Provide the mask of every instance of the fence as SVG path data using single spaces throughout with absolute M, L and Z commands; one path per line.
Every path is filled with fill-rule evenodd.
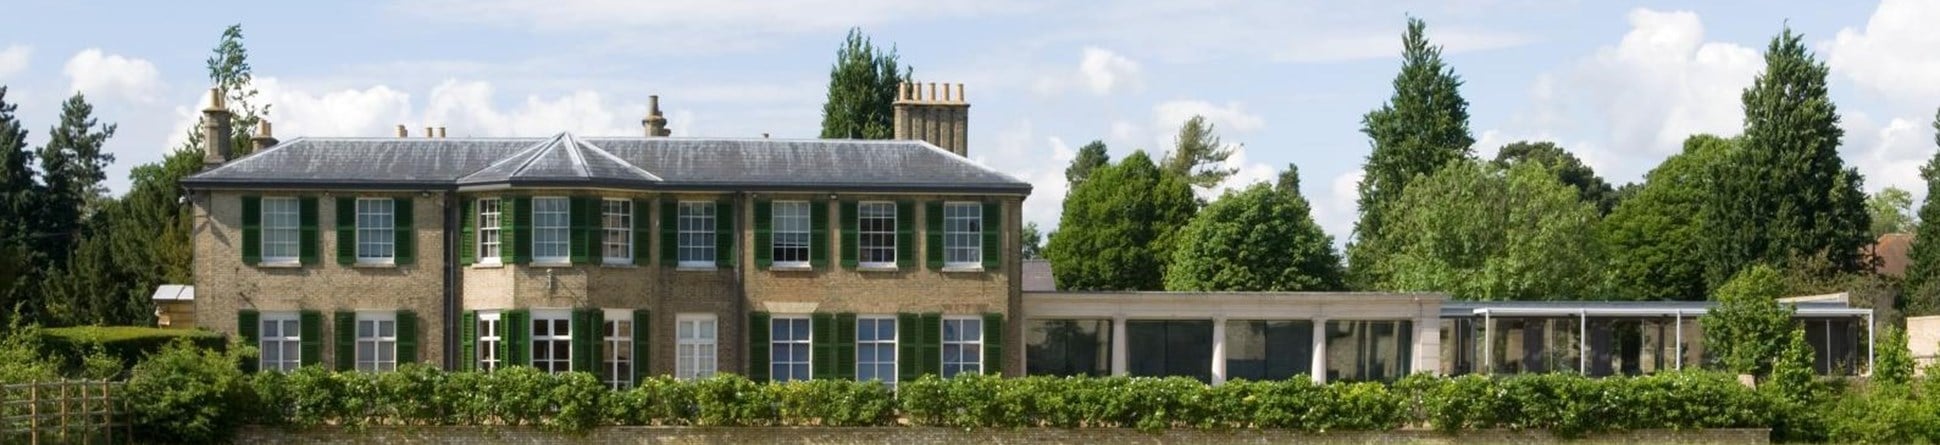
M 125 412 L 114 398 L 124 387 L 118 382 L 87 380 L 63 380 L 17 384 L 0 385 L 0 443 L 50 444 L 59 443 L 130 443 Z

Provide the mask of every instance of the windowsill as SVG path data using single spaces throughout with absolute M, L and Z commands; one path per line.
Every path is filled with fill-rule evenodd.
M 860 272 L 897 272 L 901 270 L 894 264 L 863 264 L 858 266 L 856 270 Z
M 610 260 L 602 263 L 601 266 L 608 268 L 637 268 L 638 266 L 632 263 L 630 259 L 624 260 Z
M 391 268 L 396 267 L 395 261 L 390 260 L 384 261 L 358 261 L 353 263 L 350 267 L 357 268 Z
M 535 260 L 528 265 L 531 267 L 548 268 L 571 267 L 574 265 L 568 260 Z
M 777 263 L 768 268 L 771 271 L 793 272 L 806 271 L 811 271 L 814 269 L 811 265 L 806 263 L 798 264 L 785 264 Z
M 296 259 L 280 260 L 265 260 L 258 263 L 256 267 L 269 268 L 298 268 L 302 267 L 301 261 Z
M 720 268 L 713 264 L 701 265 L 681 264 L 683 265 L 677 265 L 674 270 L 678 272 L 711 272 L 718 271 Z
M 939 271 L 946 273 L 979 273 L 987 271 L 980 264 L 946 265 Z
M 487 262 L 478 262 L 469 267 L 475 269 L 496 269 L 503 268 L 504 264 L 497 260 Z

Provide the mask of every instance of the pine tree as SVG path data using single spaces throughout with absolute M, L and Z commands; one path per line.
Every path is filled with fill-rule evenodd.
M 1110 156 L 1107 151 L 1107 146 L 1103 141 L 1095 140 L 1081 147 L 1078 153 L 1065 170 L 1065 175 L 1067 179 L 1067 191 L 1076 188 L 1097 169 L 1110 164 Z
M 51 129 L 49 142 L 40 150 L 40 170 L 44 177 L 45 192 L 39 205 L 42 236 L 37 244 L 41 253 L 56 265 L 65 262 L 67 256 L 79 241 L 85 217 L 98 207 L 105 196 L 105 169 L 114 159 L 114 155 L 103 151 L 103 143 L 117 131 L 115 124 L 99 124 L 92 115 L 93 108 L 81 93 L 77 93 L 63 103 L 60 123 Z
M 36 242 L 38 206 L 34 202 L 40 196 L 39 187 L 29 161 L 35 155 L 26 144 L 27 131 L 14 115 L 17 105 L 5 102 L 6 86 L 0 86 L 0 325 L 4 325 L 18 304 L 26 301 L 38 292 L 33 291 L 34 275 L 41 262 L 32 243 Z
M 835 65 L 831 68 L 827 99 L 824 105 L 821 137 L 828 139 L 888 139 L 893 137 L 893 106 L 900 83 L 908 82 L 911 74 L 908 70 L 899 67 L 899 57 L 893 47 L 888 52 L 877 47 L 857 28 L 852 28 L 843 45 L 837 52 Z
M 1907 299 L 1908 315 L 1931 315 L 1933 310 L 1940 310 L 1940 151 L 1936 151 L 1932 158 L 1921 169 L 1921 175 L 1926 183 L 1926 194 L 1918 214 L 1920 222 L 1909 248 L 1909 263 L 1905 273 L 1904 294 Z M 1937 110 L 1933 126 L 1936 132 L 1935 144 L 1940 147 L 1940 111 Z
M 1388 207 L 1397 200 L 1416 177 L 1430 174 L 1453 160 L 1469 157 L 1474 140 L 1468 128 L 1467 102 L 1458 91 L 1463 82 L 1442 60 L 1440 47 L 1430 44 L 1425 34 L 1425 22 L 1410 17 L 1403 39 L 1404 53 L 1402 69 L 1393 81 L 1394 94 L 1385 105 L 1364 115 L 1362 132 L 1370 138 L 1373 150 L 1364 166 L 1364 176 L 1359 184 L 1357 202 L 1360 212 L 1348 250 L 1349 281 L 1358 288 L 1366 288 L 1383 280 L 1378 271 L 1391 247 L 1387 245 L 1384 226 L 1390 218 Z
M 1236 172 L 1236 168 L 1225 168 L 1224 163 L 1233 153 L 1233 148 L 1224 146 L 1215 131 L 1214 125 L 1206 121 L 1204 117 L 1195 115 L 1183 123 L 1174 141 L 1174 150 L 1167 155 L 1163 162 L 1163 170 L 1185 179 L 1191 185 L 1204 189 L 1215 187 Z

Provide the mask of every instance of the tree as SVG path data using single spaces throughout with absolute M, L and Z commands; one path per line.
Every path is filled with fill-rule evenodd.
M 1868 265 L 1861 249 L 1872 242 L 1860 174 L 1844 165 L 1837 151 L 1843 134 L 1836 109 L 1827 94 L 1827 68 L 1805 49 L 1800 37 L 1788 28 L 1773 39 L 1765 54 L 1766 68 L 1742 94 L 1745 121 L 1741 147 L 1714 167 L 1712 190 L 1703 209 L 1706 274 L 1708 283 L 1718 284 L 1751 264 L 1767 264 L 1793 268 L 1823 257 L 1824 270 L 1794 270 L 1798 273 L 1822 275 L 1856 272 Z
M 1043 253 L 1043 236 L 1036 222 L 1028 222 L 1024 227 L 1020 234 L 1020 244 L 1022 247 L 1022 257 L 1026 259 L 1037 259 L 1042 257 Z
M 1915 235 L 1909 247 L 1909 263 L 1905 272 L 1904 293 L 1909 302 L 1908 307 L 1940 308 L 1940 151 L 1936 151 L 1932 158 L 1921 169 L 1921 176 L 1925 180 L 1927 192 L 1919 211 L 1919 220 L 1925 222 L 1917 226 Z M 1936 131 L 1935 144 L 1940 146 L 1940 112 L 1936 112 L 1933 127 Z
M 1259 183 L 1238 192 L 1229 191 L 1198 213 L 1180 232 L 1179 241 L 1165 275 L 1166 291 L 1310 291 L 1341 290 L 1344 285 L 1338 257 L 1332 249 L 1332 239 L 1313 221 L 1308 203 L 1300 196 L 1283 193 L 1270 185 Z
M 1300 191 L 1300 180 L 1298 167 L 1290 162 L 1285 169 L 1278 176 L 1274 184 L 1274 189 L 1279 192 L 1305 201 L 1304 197 Z
M 835 64 L 831 69 L 827 98 L 824 105 L 821 138 L 832 139 L 888 139 L 893 137 L 893 106 L 900 84 L 909 81 L 910 72 L 898 66 L 899 57 L 893 47 L 887 52 L 875 46 L 859 28 L 851 28 L 843 45 L 837 51 Z
M 1872 223 L 1870 234 L 1875 239 L 1886 234 L 1911 232 L 1915 226 L 1915 222 L 1911 214 L 1912 194 L 1906 190 L 1889 186 L 1867 199 L 1867 207 Z
M 1878 341 L 1874 345 L 1875 362 L 1870 382 L 1889 385 L 1905 385 L 1911 382 L 1915 365 L 1909 349 L 1907 333 L 1897 325 L 1888 323 L 1883 328 Z
M 1734 141 L 1709 135 L 1696 135 L 1686 139 L 1682 152 L 1667 159 L 1647 174 L 1642 185 L 1635 188 L 1633 195 L 1616 206 L 1602 223 L 1599 236 L 1606 249 L 1606 287 L 1615 299 L 1656 301 L 1661 300 L 1703 301 L 1709 297 L 1703 262 L 1695 260 L 1701 252 L 1700 214 L 1709 177 L 1708 172 L 1736 146 Z
M 40 188 L 29 162 L 35 155 L 27 146 L 26 137 L 28 133 L 14 114 L 18 106 L 5 101 L 6 87 L 0 85 L 0 324 L 7 323 L 6 317 L 13 312 L 17 304 L 33 293 L 30 286 L 34 271 L 39 263 L 32 243 L 39 240 L 31 236 L 38 231 L 36 216 L 40 208 L 35 202 L 40 195 Z
M 1191 189 L 1183 179 L 1163 172 L 1140 150 L 1113 165 L 1097 169 L 1080 185 L 1072 190 L 1064 201 L 1060 229 L 1051 239 L 1045 253 L 1053 265 L 1057 288 L 1069 290 L 1157 290 L 1163 287 L 1163 274 L 1169 261 L 1178 229 L 1190 221 L 1198 205 Z
M 41 254 L 58 264 L 63 262 L 79 239 L 83 225 L 83 218 L 105 198 L 105 169 L 114 159 L 114 155 L 103 151 L 103 143 L 117 131 L 114 124 L 99 124 L 92 114 L 93 108 L 81 93 L 76 93 L 63 103 L 60 123 L 51 129 L 49 142 L 39 151 L 40 165 L 45 187 L 39 207 L 41 213 L 40 226 L 44 234 L 38 243 Z
M 1357 287 L 1364 288 L 1386 280 L 1380 274 L 1387 254 L 1392 251 L 1385 226 L 1392 212 L 1388 207 L 1402 196 L 1415 178 L 1428 175 L 1454 160 L 1470 157 L 1474 140 L 1468 128 L 1467 101 L 1458 93 L 1463 81 L 1441 59 L 1441 48 L 1430 44 L 1425 35 L 1425 22 L 1411 17 L 1403 39 L 1404 54 L 1401 70 L 1393 81 L 1394 93 L 1387 103 L 1364 116 L 1362 132 L 1370 138 L 1372 150 L 1364 166 L 1364 175 L 1358 186 L 1360 215 L 1348 247 L 1349 280 Z
M 1095 140 L 1081 147 L 1078 153 L 1064 172 L 1067 179 L 1068 190 L 1074 189 L 1088 178 L 1090 174 L 1099 168 L 1110 164 L 1110 157 L 1105 143 L 1099 140 Z
M 1794 309 L 1776 302 L 1783 292 L 1784 285 L 1778 270 L 1760 263 L 1745 269 L 1726 282 L 1717 292 L 1719 303 L 1702 317 L 1706 345 L 1729 371 L 1763 377 L 1771 370 L 1774 361 L 1783 349 L 1789 335 L 1795 328 L 1792 319 Z
M 1224 146 L 1216 134 L 1214 126 L 1201 116 L 1195 115 L 1187 120 L 1181 127 L 1174 141 L 1174 150 L 1167 155 L 1163 162 L 1163 170 L 1185 179 L 1192 186 L 1209 189 L 1219 184 L 1236 172 L 1237 168 L 1227 168 L 1222 164 L 1233 154 L 1233 148 Z
M 1493 162 L 1506 167 L 1526 163 L 1537 163 L 1549 168 L 1562 182 L 1576 188 L 1581 199 L 1596 205 L 1600 215 L 1606 215 L 1616 206 L 1617 194 L 1613 187 L 1575 156 L 1552 142 L 1540 142 L 1521 141 L 1502 146 Z
M 259 122 L 270 113 L 270 104 L 258 106 L 255 100 L 259 93 L 253 85 L 253 69 L 248 61 L 248 51 L 243 45 L 242 26 L 236 23 L 225 29 L 206 63 L 210 81 L 225 93 L 225 106 L 230 111 L 232 151 L 237 156 L 247 155 L 253 151 L 252 138 Z M 198 126 L 189 130 L 191 148 L 202 148 L 202 137 Z
M 1388 245 L 1395 249 L 1379 273 L 1387 280 L 1377 284 L 1382 289 L 1447 292 L 1459 300 L 1537 300 L 1584 299 L 1596 293 L 1602 251 L 1596 238 L 1596 208 L 1577 199 L 1576 190 L 1560 182 L 1543 166 L 1527 164 L 1505 170 L 1473 161 L 1459 160 L 1412 185 L 1392 207 Z

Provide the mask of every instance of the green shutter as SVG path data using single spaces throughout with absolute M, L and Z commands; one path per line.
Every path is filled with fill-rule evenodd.
M 237 312 L 237 336 L 243 345 L 251 347 L 260 347 L 260 315 L 257 310 L 244 309 Z M 245 360 L 242 364 L 242 371 L 247 372 L 255 372 L 258 368 L 259 360 Z
M 299 256 L 300 264 L 307 265 L 318 264 L 320 244 L 318 230 L 319 220 L 318 202 L 316 197 L 306 196 L 299 198 Z
M 582 308 L 573 310 L 571 321 L 571 365 L 574 371 L 586 372 L 599 375 L 600 357 L 600 345 L 603 339 L 603 311 L 597 308 Z
M 944 245 L 944 201 L 932 201 L 925 204 L 925 217 L 926 261 L 929 268 L 933 270 L 940 270 L 945 266 Z
M 912 313 L 898 313 L 897 318 L 897 328 L 898 380 L 904 382 L 913 381 L 924 374 L 921 362 L 921 345 L 923 337 L 921 327 L 920 316 Z
M 631 244 L 633 264 L 642 266 L 650 264 L 652 253 L 650 248 L 651 232 L 651 220 L 649 216 L 652 201 L 641 199 L 636 199 L 632 201 L 631 213 L 632 233 Z
M 896 201 L 896 223 L 897 232 L 896 243 L 896 264 L 900 270 L 912 270 L 915 266 L 915 244 L 914 240 L 915 208 L 914 203 L 910 201 Z
M 245 264 L 252 265 L 261 263 L 261 197 L 253 195 L 241 196 L 241 219 L 240 223 L 242 228 L 242 259 Z
M 924 373 L 941 376 L 941 350 L 942 330 L 941 315 L 937 313 L 923 313 L 921 319 L 922 340 L 921 345 L 921 364 Z
M 822 269 L 827 267 L 829 252 L 827 201 L 819 200 L 811 200 L 810 207 L 810 266 L 816 269 Z
M 461 265 L 471 265 L 476 263 L 477 259 L 476 249 L 478 245 L 476 225 L 477 221 L 474 200 L 460 199 L 460 220 L 461 228 L 458 240 L 458 249 Z
M 1007 328 L 1004 321 L 1004 315 L 997 313 L 985 313 L 983 317 L 982 336 L 983 355 L 982 360 L 984 374 L 1002 375 L 1005 366 L 1004 339 Z
M 811 379 L 838 379 L 838 374 L 836 370 L 836 358 L 839 354 L 835 349 L 836 342 L 834 314 L 826 313 L 814 313 L 810 315 L 811 331 Z
M 526 250 L 517 245 L 514 233 L 518 225 L 512 216 L 516 211 L 516 199 L 512 197 L 500 197 L 500 204 L 500 229 L 499 233 L 500 249 L 500 261 L 508 263 L 513 260 L 518 253 Z
M 850 200 L 841 201 L 840 223 L 841 237 L 841 266 L 848 269 L 854 269 L 858 267 L 859 255 L 859 237 L 858 233 L 859 215 L 857 202 Z
M 1003 230 L 1002 203 L 993 201 L 983 204 L 981 212 L 982 222 L 981 232 L 982 250 L 981 254 L 983 268 L 987 271 L 996 271 L 1002 264 L 1007 252 L 1004 247 L 1008 238 Z
M 530 263 L 533 251 L 532 246 L 532 226 L 533 215 L 532 198 L 528 196 L 518 196 L 513 199 L 513 204 L 510 209 L 510 213 L 504 214 L 502 220 L 511 220 L 514 226 L 511 230 L 513 237 L 513 242 L 509 244 L 516 247 L 511 256 L 511 262 L 515 264 L 526 264 Z
M 396 323 L 396 351 L 395 358 L 399 366 L 417 362 L 419 347 L 417 333 L 418 318 L 413 310 L 400 310 L 395 313 Z
M 407 197 L 393 199 L 394 235 L 394 264 L 403 265 L 413 264 L 415 259 L 416 236 L 413 200 Z
M 728 199 L 720 199 L 715 204 L 716 266 L 720 268 L 730 268 L 738 266 L 738 251 L 735 250 L 736 224 L 739 216 L 735 213 L 733 202 Z
M 837 379 L 856 380 L 856 342 L 857 338 L 856 329 L 856 313 L 840 313 L 835 316 L 834 360 L 835 364 L 834 374 Z
M 764 382 L 772 379 L 770 368 L 770 323 L 771 317 L 769 313 L 757 311 L 749 313 L 748 336 L 748 342 L 749 368 L 747 374 L 750 380 L 758 382 Z
M 592 237 L 590 221 L 594 212 L 592 198 L 582 197 L 570 197 L 569 202 L 569 220 L 568 241 L 569 261 L 573 264 L 587 264 L 591 263 L 590 245 Z
M 300 361 L 300 366 L 314 366 L 321 365 L 323 335 L 322 330 L 324 323 L 321 312 L 313 310 L 307 310 L 299 312 L 300 333 L 299 337 Z
M 355 261 L 355 202 L 356 198 L 349 196 L 337 197 L 335 208 L 336 254 L 337 263 L 341 265 L 352 265 Z
M 506 355 L 500 358 L 509 366 L 530 366 L 530 325 L 529 312 L 523 309 L 505 311 L 502 320 L 504 331 L 507 335 L 502 341 L 507 344 Z
M 772 238 L 772 202 L 768 200 L 756 200 L 754 204 L 753 226 L 754 230 L 754 247 L 753 252 L 756 266 L 761 269 L 766 269 L 772 266 L 773 261 L 772 256 L 773 245 Z
M 468 310 L 462 313 L 459 329 L 460 333 L 460 348 L 459 357 L 455 361 L 457 365 L 456 370 L 467 371 L 476 370 L 477 358 L 477 312 Z
M 355 370 L 355 313 L 348 311 L 338 311 L 334 314 L 335 328 L 334 336 L 335 342 L 335 354 L 336 370 L 341 371 Z
M 666 267 L 678 267 L 678 201 L 671 199 L 662 199 L 660 203 L 661 234 L 659 242 L 661 249 L 661 266 Z
M 651 375 L 651 356 L 652 332 L 651 327 L 652 315 L 650 310 L 644 309 L 635 309 L 633 313 L 632 339 L 633 372 L 633 381 L 636 386 L 644 379 Z

